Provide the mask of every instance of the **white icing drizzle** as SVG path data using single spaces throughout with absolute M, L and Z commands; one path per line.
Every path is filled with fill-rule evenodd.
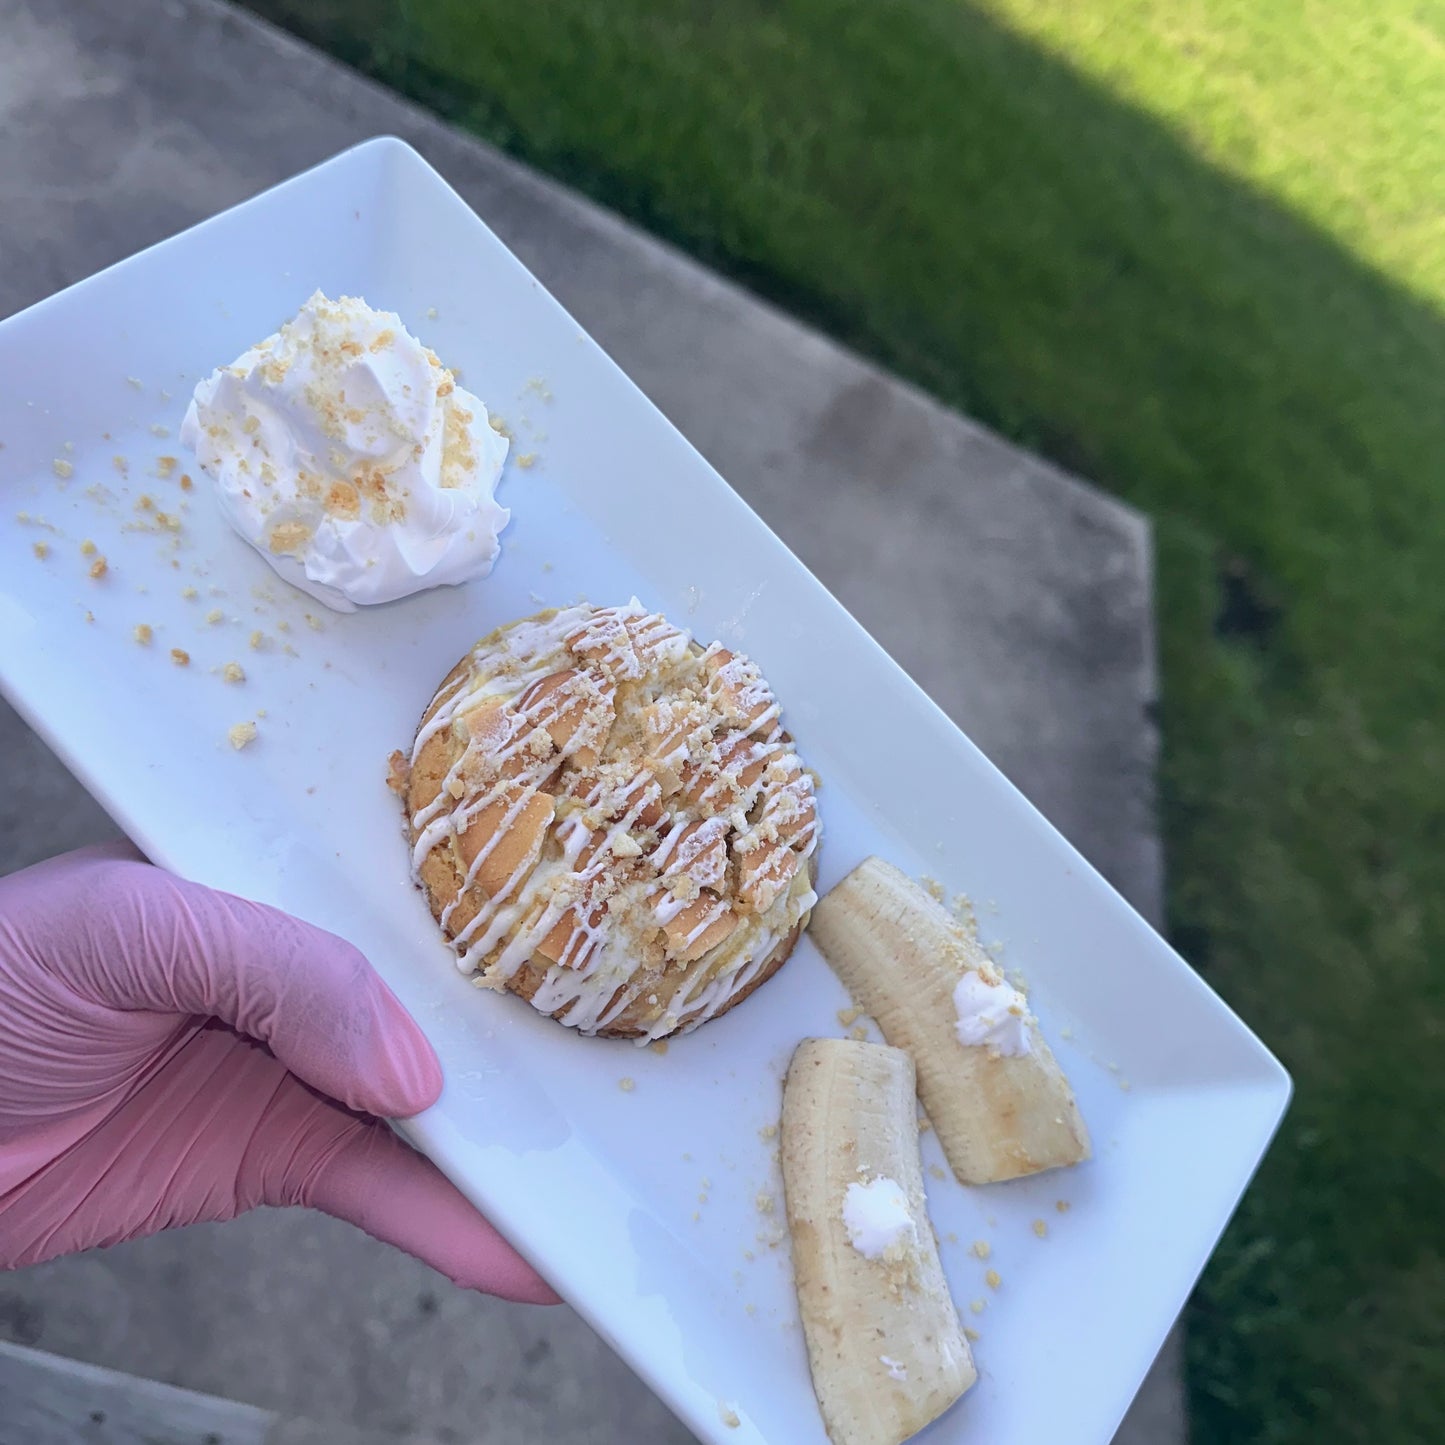
M 440 915 L 462 971 L 503 986 L 528 962 L 547 966 L 532 1005 L 586 1034 L 605 1028 L 650 993 L 641 1042 L 698 1027 L 754 981 L 776 945 L 805 922 L 816 899 L 805 864 L 819 838 L 812 779 L 779 726 L 779 706 L 754 663 L 716 644 L 697 654 L 688 635 L 634 600 L 621 608 L 578 606 L 521 620 L 483 640 L 437 697 L 411 748 L 413 769 L 430 741 L 448 732 L 461 744 L 435 798 L 410 818 L 415 876 L 435 849 L 446 849 L 462 883 Z M 474 824 L 481 837 L 462 870 Z M 463 904 L 475 910 L 465 924 L 453 926 Z

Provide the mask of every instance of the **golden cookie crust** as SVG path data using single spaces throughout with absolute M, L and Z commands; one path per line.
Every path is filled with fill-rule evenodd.
M 776 700 L 754 664 L 716 644 L 704 649 L 661 617 L 634 604 L 619 608 L 577 607 L 521 619 L 483 638 L 444 678 L 422 716 L 410 755 L 392 754 L 390 783 L 402 798 L 415 876 L 445 934 L 478 984 L 513 991 L 549 1015 L 590 1035 L 661 1039 L 725 1014 L 771 977 L 789 956 L 811 910 L 819 833 L 812 780 L 781 724 Z

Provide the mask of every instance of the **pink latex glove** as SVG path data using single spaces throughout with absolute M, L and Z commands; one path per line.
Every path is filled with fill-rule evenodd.
M 412 1116 L 436 1100 L 443 1078 L 431 1045 L 358 951 L 340 939 L 274 910 L 182 881 L 140 860 L 126 844 L 75 852 L 0 879 L 0 1267 L 11 1268 L 193 1222 L 225 1220 L 259 1205 L 306 1205 L 323 1210 L 415 1255 L 461 1285 L 526 1302 L 552 1302 L 557 1297 L 441 1174 L 373 1116 Z

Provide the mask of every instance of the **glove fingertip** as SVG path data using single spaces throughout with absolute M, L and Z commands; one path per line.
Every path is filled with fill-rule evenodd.
M 406 1250 L 460 1286 L 521 1303 L 546 1304 L 559 1302 L 553 1290 L 503 1237 L 428 1160 L 377 1124 L 351 1125 L 341 1147 L 330 1149 L 319 1167 L 306 1170 L 305 1187 L 295 1199 L 350 1221 L 376 1238 Z
M 380 1107 L 371 1110 L 393 1117 L 411 1117 L 434 1104 L 442 1091 L 444 1077 L 440 1062 L 433 1046 L 415 1020 L 388 989 L 378 980 L 382 991 L 384 1078 L 377 1080 Z
M 443 1087 L 443 1072 L 435 1051 L 423 1030 L 362 954 L 343 940 L 333 939 L 337 947 L 321 977 L 330 979 L 319 1000 L 287 1014 L 284 1020 L 285 1046 L 277 1049 L 297 1073 L 350 1108 L 385 1117 L 411 1117 L 434 1104 Z M 273 1035 L 273 1047 L 283 1043 Z

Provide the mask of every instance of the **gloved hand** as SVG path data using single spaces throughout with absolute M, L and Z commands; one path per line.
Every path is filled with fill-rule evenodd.
M 439 1172 L 373 1116 L 409 1117 L 433 1103 L 442 1085 L 440 1066 L 424 1036 L 358 951 L 343 940 L 277 911 L 177 879 L 141 860 L 127 845 L 108 845 L 59 857 L 0 880 L 0 1267 L 15 1267 L 197 1221 L 227 1219 L 261 1204 L 317 1207 L 415 1255 L 462 1285 L 520 1301 L 553 1302 L 556 1296 Z

